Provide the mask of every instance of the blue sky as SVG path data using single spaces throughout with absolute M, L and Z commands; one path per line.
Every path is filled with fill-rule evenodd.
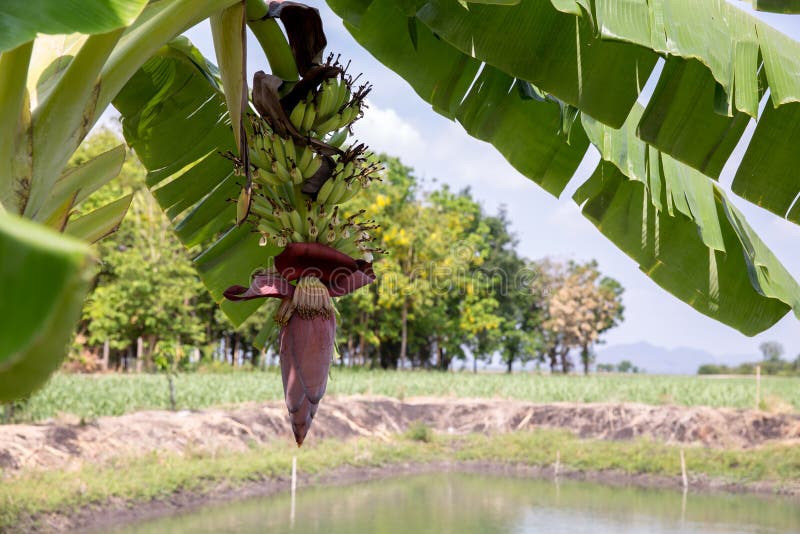
M 459 125 L 440 116 L 418 97 L 404 80 L 380 64 L 358 45 L 323 2 L 312 2 L 320 8 L 329 44 L 328 49 L 352 61 L 352 72 L 361 72 L 374 86 L 365 118 L 356 126 L 356 136 L 375 150 L 397 155 L 422 178 L 448 184 L 458 189 L 468 186 L 490 213 L 505 205 L 520 243 L 520 252 L 530 258 L 551 257 L 579 260 L 598 259 L 602 272 L 619 280 L 625 287 L 626 321 L 606 336 L 608 345 L 645 341 L 666 348 L 697 347 L 721 357 L 727 355 L 756 354 L 758 345 L 765 340 L 780 340 L 792 357 L 800 352 L 800 323 L 791 313 L 770 330 L 751 338 L 702 315 L 661 289 L 639 270 L 637 265 L 609 242 L 579 212 L 577 205 L 570 199 L 571 193 L 581 181 L 579 175 L 560 199 L 552 197 L 515 170 L 489 145 L 469 137 Z M 796 278 L 800 278 L 800 226 L 787 222 L 733 195 L 729 195 L 759 234 Z M 771 24 L 800 40 L 800 16 L 760 15 Z M 210 32 L 206 22 L 186 33 L 208 58 L 214 58 Z M 251 77 L 256 70 L 269 70 L 266 61 L 255 39 L 248 40 L 248 68 Z M 737 148 L 719 182 L 727 189 L 743 151 Z M 597 158 L 588 155 L 580 171 L 590 172 Z M 748 10 L 746 3 L 731 2 Z

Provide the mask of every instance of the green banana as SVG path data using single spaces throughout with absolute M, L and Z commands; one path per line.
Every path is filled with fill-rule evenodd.
M 293 165 L 289 172 L 293 183 L 298 185 L 302 183 L 304 179 L 303 175 L 297 167 Z
M 305 180 L 311 177 L 321 168 L 322 162 L 322 157 L 318 157 L 311 160 L 309 164 L 305 166 L 302 170 L 302 176 Z
M 299 130 L 303 124 L 303 120 L 306 110 L 307 106 L 306 102 L 301 100 L 294 108 L 290 114 L 289 120 L 295 128 Z
M 273 152 L 273 156 L 276 161 L 283 163 L 286 159 L 286 154 L 284 148 L 283 140 L 276 134 L 272 134 L 271 139 L 271 143 Z
M 292 178 L 288 170 L 281 161 L 275 160 L 272 165 L 272 172 L 276 174 L 285 184 L 287 182 L 292 183 Z
M 323 184 L 319 190 L 317 196 L 317 202 L 321 204 L 327 203 L 334 186 L 335 178 L 328 178 Z
M 350 200 L 358 194 L 360 190 L 360 185 L 357 185 L 357 181 L 351 180 L 347 185 L 343 193 L 339 199 L 337 203 L 341 204 Z
M 306 107 L 305 113 L 302 122 L 302 128 L 299 128 L 300 130 L 305 132 L 309 132 L 313 126 L 316 116 L 316 107 L 314 103 L 309 103 Z
M 327 79 L 322 85 L 321 89 L 317 95 L 317 117 L 316 122 L 323 120 L 335 111 L 335 101 L 338 91 L 338 87 L 332 79 Z
M 302 234 L 306 232 L 304 232 L 305 227 L 304 222 L 297 210 L 292 210 L 289 214 L 291 223 L 291 227 L 296 231 Z
M 296 165 L 297 159 L 296 146 L 293 140 L 289 138 L 290 139 L 283 139 L 284 150 L 287 163 L 287 168 L 289 163 L 295 163 Z
M 336 204 L 340 203 L 340 199 L 344 194 L 346 190 L 346 184 L 344 180 L 340 178 L 337 178 L 330 194 L 327 201 L 330 204 Z
M 270 169 L 271 164 L 268 160 L 264 158 L 261 151 L 257 149 L 251 149 L 249 152 L 249 159 L 250 163 L 261 169 Z
M 348 132 L 346 128 L 342 128 L 331 135 L 331 136 L 326 143 L 330 145 L 339 148 L 344 143 L 348 136 Z
M 298 168 L 302 170 L 306 168 L 310 164 L 312 159 L 314 158 L 314 154 L 313 150 L 306 146 L 302 146 L 298 148 L 297 155 L 297 159 L 296 163 Z
M 255 182 L 267 186 L 276 187 L 281 185 L 283 183 L 277 175 L 263 168 L 259 168 L 256 172 L 253 173 L 253 178 Z
M 350 98 L 350 92 L 348 86 L 348 84 L 341 80 L 337 89 L 337 98 L 335 104 L 335 108 L 337 111 L 341 110 L 344 105 Z

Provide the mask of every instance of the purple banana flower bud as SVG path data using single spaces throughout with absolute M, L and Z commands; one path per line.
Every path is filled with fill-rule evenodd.
M 281 298 L 282 302 L 274 318 L 282 327 L 280 333 L 280 362 L 286 403 L 296 443 L 302 445 L 327 386 L 327 381 L 334 350 L 336 323 L 331 298 L 345 295 L 374 281 L 375 277 L 371 263 L 354 259 L 330 247 L 317 243 L 291 243 L 275 259 L 276 270 L 254 276 L 250 287 L 233 286 L 224 292 L 225 299 L 234 301 L 268 297 Z M 296 281 L 296 286 L 289 283 Z

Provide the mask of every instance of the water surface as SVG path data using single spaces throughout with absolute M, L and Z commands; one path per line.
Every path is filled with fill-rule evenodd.
M 291 515 L 291 499 L 289 493 L 204 508 L 191 513 L 129 526 L 119 531 L 127 533 L 282 532 L 339 534 L 350 533 L 414 534 L 431 533 L 518 533 L 541 532 L 556 534 L 588 532 L 600 534 L 800 532 L 800 503 L 788 499 L 733 495 L 684 494 L 675 491 L 609 487 L 590 483 L 564 481 L 558 484 L 548 481 L 475 474 L 439 473 L 340 486 L 298 488 L 293 522 Z

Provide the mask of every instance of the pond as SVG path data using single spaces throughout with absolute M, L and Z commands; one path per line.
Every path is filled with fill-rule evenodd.
M 800 504 L 788 499 L 735 495 L 682 493 L 677 491 L 613 487 L 583 482 L 563 481 L 557 484 L 551 481 L 461 473 L 436 473 L 340 486 L 298 488 L 293 522 L 291 515 L 291 499 L 288 493 L 200 509 L 192 513 L 131 525 L 117 532 L 134 533 L 224 532 L 367 533 L 523 533 L 532 532 L 561 533 L 691 533 L 800 532 Z

